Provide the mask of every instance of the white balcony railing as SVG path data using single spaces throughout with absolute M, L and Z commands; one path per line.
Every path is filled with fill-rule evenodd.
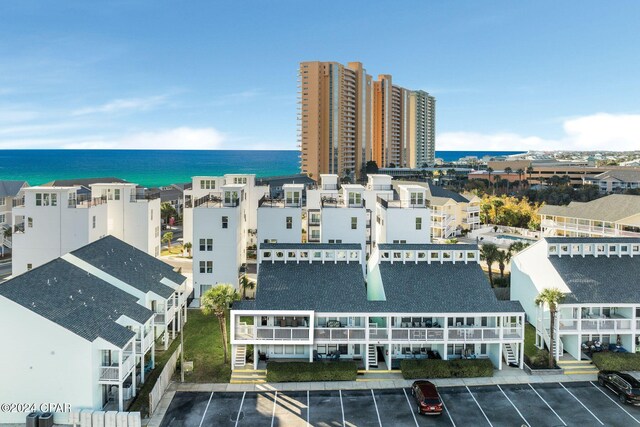
M 632 328 L 632 319 L 586 319 L 581 321 L 582 330 L 593 331 L 599 331 L 603 330 L 610 331 L 616 331 L 620 330 L 627 331 Z
M 444 329 L 440 328 L 393 328 L 391 331 L 391 336 L 393 341 L 425 342 L 436 341 L 444 341 Z
M 141 355 L 146 353 L 151 347 L 153 343 L 153 334 L 151 333 L 147 333 L 142 340 L 136 340 L 136 354 Z
M 163 313 L 158 313 L 156 312 L 154 320 L 154 324 L 159 325 L 165 325 L 165 314 Z
M 256 332 L 256 340 L 280 340 L 285 341 L 308 340 L 310 335 L 310 329 L 303 327 L 257 327 Z
M 123 381 L 134 366 L 134 358 L 131 353 L 124 355 L 125 359 L 122 361 L 121 370 L 118 365 L 106 366 L 101 366 L 99 369 L 99 380 L 105 382 L 113 382 L 118 383 Z
M 364 340 L 366 339 L 366 328 L 315 328 L 314 332 L 314 336 L 315 340 L 332 341 L 341 341 Z
M 485 340 L 493 340 L 500 339 L 501 335 L 501 328 L 449 328 L 447 337 L 449 341 L 459 342 Z M 504 328 L 503 335 L 506 338 L 519 338 L 521 335 L 521 328 L 516 327 L 514 328 Z

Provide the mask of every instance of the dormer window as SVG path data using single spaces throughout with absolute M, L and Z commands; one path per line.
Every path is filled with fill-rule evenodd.
M 299 191 L 287 191 L 286 194 L 286 203 L 289 204 L 295 204 L 295 205 L 299 204 L 300 200 L 300 195 Z
M 236 191 L 225 191 L 225 204 L 234 204 L 238 199 L 238 192 Z
M 411 192 L 411 197 L 410 195 L 412 205 L 423 205 L 424 203 L 424 194 L 421 192 Z

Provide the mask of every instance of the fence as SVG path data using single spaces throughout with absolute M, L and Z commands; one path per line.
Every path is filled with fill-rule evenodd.
M 175 372 L 178 359 L 183 347 L 179 345 L 164 367 L 155 385 L 149 394 L 149 416 L 151 416 L 161 401 L 163 395 L 167 388 L 172 377 Z

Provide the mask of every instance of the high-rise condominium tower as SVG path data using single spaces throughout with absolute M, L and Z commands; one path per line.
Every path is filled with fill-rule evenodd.
M 411 93 L 409 103 L 409 148 L 410 158 L 407 166 L 413 168 L 419 168 L 425 165 L 433 166 L 435 162 L 435 98 L 424 91 L 419 90 Z
M 317 180 L 320 174 L 337 174 L 342 177 L 347 176 L 360 177 L 367 161 L 374 160 L 379 167 L 419 167 L 426 163 L 430 165 L 434 163 L 435 135 L 435 99 L 422 91 L 415 92 L 392 84 L 392 76 L 380 75 L 374 83 L 360 62 L 350 62 L 347 66 L 334 62 L 323 62 L 313 61 L 300 63 L 298 129 L 301 154 L 301 170 Z
M 346 67 L 339 63 L 314 61 L 300 63 L 299 112 L 299 133 L 301 153 L 301 170 L 317 180 L 320 174 L 337 174 L 341 176 L 359 175 L 362 168 L 371 157 L 371 78 L 359 62 L 349 63 Z

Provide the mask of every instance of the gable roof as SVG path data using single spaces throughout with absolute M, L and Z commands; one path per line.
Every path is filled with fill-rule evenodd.
M 577 202 L 573 201 L 566 206 L 545 205 L 540 208 L 539 214 L 544 215 L 550 215 L 603 221 L 616 222 L 634 215 L 640 214 L 640 196 L 634 195 L 613 194 L 594 200 L 587 202 Z
M 145 293 L 152 292 L 164 298 L 169 298 L 174 292 L 173 288 L 160 282 L 165 278 L 180 286 L 187 278 L 175 272 L 171 266 L 158 259 L 112 236 L 108 235 L 98 240 L 70 253 L 97 268 Z
M 614 169 L 596 175 L 590 178 L 596 180 L 610 179 L 611 178 L 624 182 L 640 182 L 640 169 L 633 170 L 627 169 Z
M 433 197 L 436 197 L 452 199 L 459 203 L 467 203 L 470 201 L 461 194 L 454 191 L 448 190 L 440 186 L 435 185 L 429 181 L 428 186 L 429 191 Z
M 386 311 L 428 313 L 505 312 L 524 312 L 519 302 L 513 301 L 498 301 L 480 265 L 475 262 L 466 263 L 438 262 L 399 263 L 382 262 L 378 264 L 386 298 Z
M 320 263 L 322 262 L 301 263 L 277 261 L 272 263 L 268 262 L 260 264 L 255 301 L 253 307 L 259 310 L 312 310 L 320 312 L 350 312 L 367 311 L 368 305 L 366 287 L 361 264 L 357 263 L 335 262 Z M 234 304 L 234 308 L 242 307 L 242 304 L 238 305 Z
M 28 185 L 27 181 L 13 180 L 0 180 L 0 198 L 9 197 L 16 197 L 19 192 L 23 186 Z
M 637 281 L 640 276 L 640 258 L 625 255 L 608 257 L 580 256 L 552 256 L 548 257 L 549 261 L 570 290 L 570 294 L 566 294 L 564 303 L 599 303 L 608 304 L 627 303 L 640 304 L 640 288 Z
M 0 295 L 59 325 L 90 342 L 101 338 L 121 349 L 135 336 L 134 332 L 115 322 L 124 315 L 139 323 L 146 323 L 154 313 L 138 303 L 137 298 L 92 275 L 62 259 L 58 258 L 42 266 L 27 272 L 0 285 Z

